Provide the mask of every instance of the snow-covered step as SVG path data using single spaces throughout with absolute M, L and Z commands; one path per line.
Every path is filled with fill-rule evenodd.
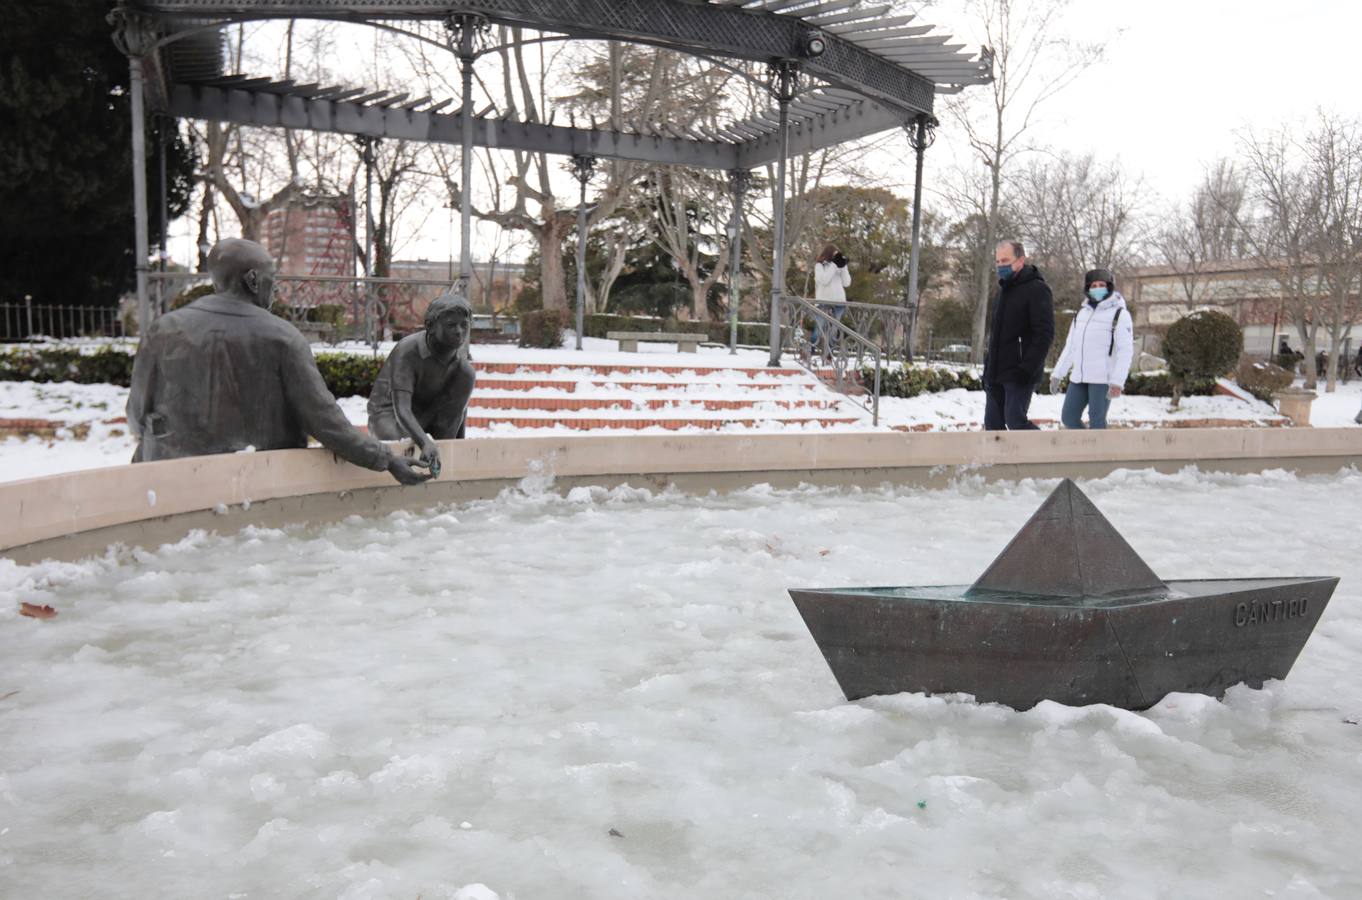
M 676 397 L 618 396 L 559 397 L 539 395 L 492 394 L 476 391 L 470 406 L 479 409 L 515 410 L 533 409 L 547 411 L 597 409 L 644 410 L 691 410 L 700 409 L 708 411 L 739 410 L 774 410 L 807 409 L 835 410 L 841 408 L 837 400 L 812 398 L 800 399 L 746 399 L 719 397 Z
M 687 379 L 648 380 L 592 378 L 587 379 L 547 378 L 496 375 L 490 376 L 479 375 L 476 389 L 530 391 L 543 389 L 574 392 L 583 387 L 617 388 L 631 390 L 690 390 L 713 388 L 728 391 L 763 391 L 820 387 L 819 383 L 813 380 L 799 381 L 788 379 L 768 381 L 727 381 Z
M 564 428 L 583 431 L 600 430 L 642 430 L 652 428 L 671 430 L 694 428 L 713 430 L 732 428 L 758 429 L 765 427 L 814 427 L 823 428 L 844 425 L 855 425 L 861 422 L 860 417 L 846 416 L 803 417 L 730 417 L 701 418 L 659 417 L 654 418 L 632 417 L 611 417 L 593 418 L 573 416 L 492 416 L 470 409 L 467 423 L 470 430 L 483 429 L 494 431 L 508 429 Z
M 733 367 L 594 363 L 583 364 L 505 361 L 501 362 L 486 362 L 474 360 L 474 365 L 477 372 L 496 374 L 538 373 L 555 374 L 634 375 L 657 374 L 677 376 L 722 376 L 737 379 L 772 379 L 785 378 L 808 379 L 808 373 L 802 369 L 785 367 Z

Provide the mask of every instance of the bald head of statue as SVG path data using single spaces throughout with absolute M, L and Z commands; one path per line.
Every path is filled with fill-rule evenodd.
M 257 242 L 229 237 L 220 241 L 209 252 L 207 262 L 215 290 L 218 294 L 251 303 L 262 308 L 270 307 L 275 277 L 275 264 L 266 249 Z

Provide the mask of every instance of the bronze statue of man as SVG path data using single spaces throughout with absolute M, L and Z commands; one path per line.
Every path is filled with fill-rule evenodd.
M 377 471 L 386 470 L 402 484 L 416 484 L 432 477 L 422 462 L 391 453 L 382 443 L 352 426 L 326 387 L 305 337 L 292 325 L 268 311 L 274 284 L 274 262 L 262 245 L 248 240 L 224 239 L 210 251 L 207 262 L 216 292 L 159 317 L 141 338 L 134 366 L 127 410 L 128 427 L 140 441 L 132 462 L 241 451 L 306 448 L 309 434 L 346 461 Z
M 435 440 L 464 438 L 467 407 L 475 381 L 475 373 L 467 352 L 472 310 L 466 298 L 457 294 L 443 294 L 431 303 L 425 314 L 425 329 L 401 339 L 390 354 L 374 383 L 368 405 L 370 434 L 384 440 L 412 439 L 433 471 L 438 473 L 440 462 Z

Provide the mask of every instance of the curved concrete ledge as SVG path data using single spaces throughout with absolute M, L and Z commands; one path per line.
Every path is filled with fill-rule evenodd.
M 1096 477 L 1122 467 L 1152 467 L 1171 472 L 1191 463 L 1207 469 L 1241 472 L 1280 468 L 1306 473 L 1330 472 L 1362 462 L 1362 429 L 1180 429 L 1148 430 L 760 435 L 673 435 L 493 438 L 441 443 L 444 468 L 439 479 L 417 487 L 398 487 L 387 475 L 354 467 L 319 449 L 222 455 L 88 470 L 0 484 L 0 551 L 19 562 L 49 557 L 68 559 L 99 552 L 113 542 L 146 546 L 176 539 L 196 528 L 231 531 L 249 524 L 272 525 L 316 521 L 488 497 L 528 476 L 543 475 L 561 489 L 584 483 L 611 485 L 624 482 L 690 490 L 728 490 L 762 482 L 876 485 L 883 482 L 939 484 L 969 470 L 990 478 L 1067 476 Z

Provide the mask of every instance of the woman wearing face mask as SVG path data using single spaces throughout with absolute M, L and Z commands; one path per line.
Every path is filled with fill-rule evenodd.
M 1121 395 L 1133 356 L 1133 330 L 1131 316 L 1109 270 L 1098 268 L 1085 273 L 1085 301 L 1075 316 L 1063 350 L 1052 374 L 1051 392 L 1056 394 L 1064 375 L 1070 375 L 1070 383 L 1065 395 L 1061 417 L 1065 428 L 1082 429 L 1082 411 L 1087 408 L 1090 428 L 1105 429 L 1109 401 Z

